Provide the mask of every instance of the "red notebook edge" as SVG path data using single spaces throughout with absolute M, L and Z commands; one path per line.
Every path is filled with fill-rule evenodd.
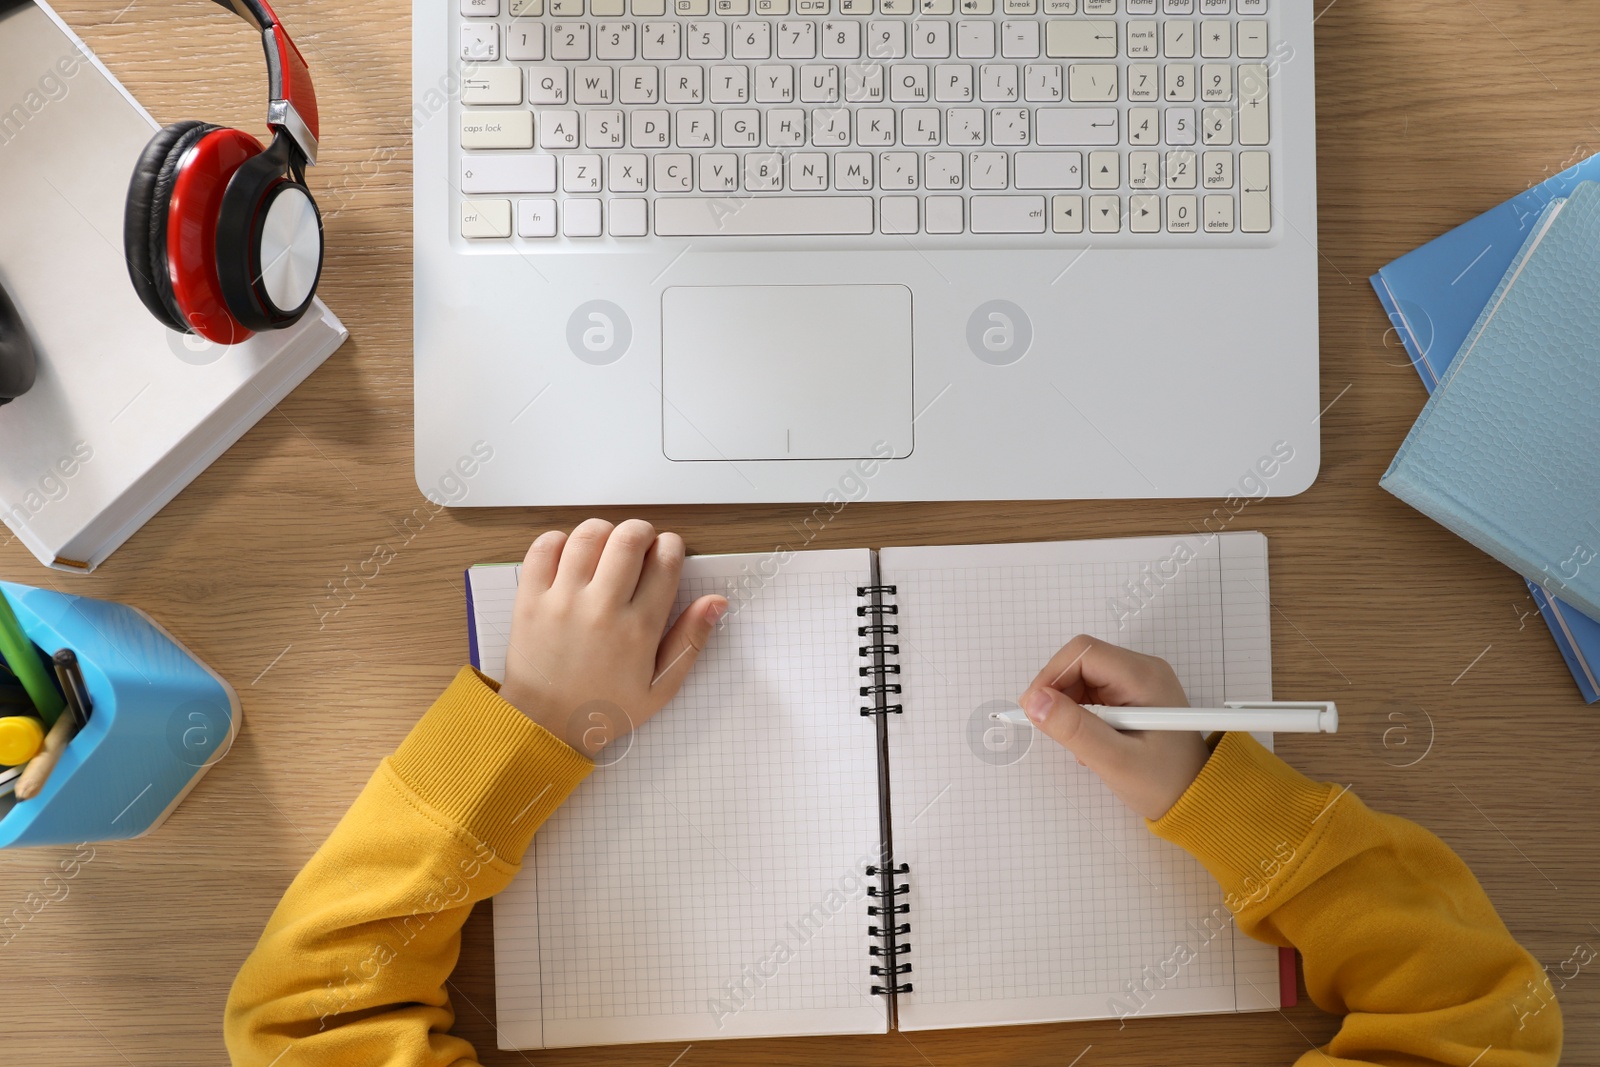
M 1296 950 L 1291 947 L 1280 947 L 1279 959 L 1280 1007 L 1292 1007 L 1297 1005 L 1298 1001 L 1297 989 Z

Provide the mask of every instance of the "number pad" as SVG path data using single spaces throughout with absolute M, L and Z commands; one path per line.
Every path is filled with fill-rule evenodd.
M 1167 102 L 1190 102 L 1195 100 L 1195 87 L 1196 75 L 1194 66 L 1190 64 L 1167 64 L 1163 69 L 1163 96 Z
M 1202 162 L 1204 177 L 1204 187 L 1208 190 L 1225 190 L 1233 188 L 1234 161 L 1232 152 L 1222 151 L 1209 151 L 1204 153 Z

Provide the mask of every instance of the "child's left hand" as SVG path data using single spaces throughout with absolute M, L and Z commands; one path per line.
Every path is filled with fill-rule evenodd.
M 517 593 L 501 696 L 590 760 L 605 746 L 648 720 L 675 695 L 727 606 L 726 598 L 708 594 L 689 605 L 663 637 L 676 595 L 685 554 L 683 539 L 672 533 L 657 534 L 649 523 L 634 518 L 617 526 L 600 519 L 588 519 L 571 532 L 549 531 L 535 540 L 524 559 Z

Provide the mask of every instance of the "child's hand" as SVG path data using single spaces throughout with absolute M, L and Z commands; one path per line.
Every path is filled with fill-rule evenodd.
M 650 523 L 631 519 L 618 526 L 590 518 L 568 535 L 555 530 L 541 535 L 530 548 L 523 563 L 516 600 L 501 696 L 591 760 L 603 747 L 649 719 L 675 695 L 728 603 L 722 596 L 703 596 L 684 610 L 671 630 L 662 636 L 677 592 L 685 551 L 682 539 L 672 532 L 657 535 Z
M 1119 732 L 1079 705 L 1086 704 L 1121 706 L 1186 707 L 1189 703 L 1173 670 L 1163 659 L 1130 651 L 1086 635 L 1079 635 L 1066 644 L 1037 676 L 1019 702 L 1032 722 L 1097 774 L 1120 800 L 1136 813 L 1153 820 L 1163 816 L 1196 778 L 1210 755 L 1203 737 L 1197 733 L 1161 731 Z

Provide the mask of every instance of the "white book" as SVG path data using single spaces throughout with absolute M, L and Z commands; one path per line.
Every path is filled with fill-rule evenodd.
M 1282 1005 L 1279 950 L 1239 934 L 1214 880 L 1185 852 L 1155 837 L 1067 752 L 1029 728 L 996 723 L 988 713 L 1013 701 L 1063 642 L 1081 631 L 1170 661 L 1194 704 L 1271 698 L 1266 538 L 1234 533 L 1213 536 L 693 557 L 686 562 L 678 609 L 704 593 L 725 593 L 732 607 L 676 699 L 613 750 L 538 833 L 519 876 L 494 902 L 498 1039 L 501 1049 L 901 1030 L 1270 1009 Z M 495 678 L 502 674 L 519 565 L 468 570 L 469 624 L 474 665 Z
M 293 328 L 257 335 L 231 348 L 177 334 L 156 321 L 141 304 L 128 277 L 122 238 L 125 196 L 134 164 L 158 125 L 51 10 L 40 3 L 0 2 L 0 97 L 11 109 L 0 114 L 0 278 L 20 311 L 41 363 L 33 390 L 0 409 L 0 518 L 43 564 L 68 571 L 91 571 L 208 466 L 340 346 L 348 331 L 319 300 Z

